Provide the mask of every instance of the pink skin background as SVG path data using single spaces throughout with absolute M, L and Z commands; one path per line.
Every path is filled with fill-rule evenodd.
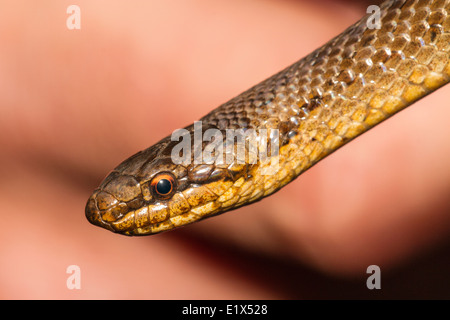
M 356 1 L 300 1 L 250 0 L 142 1 L 137 4 L 124 1 L 76 1 L 81 10 L 81 30 L 68 30 L 66 25 L 68 1 L 41 2 L 19 0 L 0 3 L 0 226 L 0 299 L 23 299 L 240 299 L 449 297 L 450 209 L 450 125 L 450 87 L 444 87 L 356 140 L 323 161 L 278 193 L 258 203 L 182 229 L 150 237 L 128 238 L 90 225 L 83 214 L 86 200 L 108 172 L 124 159 L 198 119 L 217 106 L 309 53 L 359 19 L 372 2 Z M 382 290 L 371 291 L 366 288 L 367 267 L 374 264 L 382 268 Z M 66 268 L 73 264 L 81 268 L 81 290 L 68 290 Z

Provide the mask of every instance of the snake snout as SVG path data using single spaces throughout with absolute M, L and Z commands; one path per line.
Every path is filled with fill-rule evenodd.
M 141 205 L 142 200 L 140 185 L 134 177 L 127 175 L 121 175 L 116 172 L 109 174 L 99 188 L 93 192 L 86 205 L 85 214 L 89 222 L 97 226 L 116 232 L 121 231 L 124 217 L 135 207 Z M 127 218 L 127 227 L 131 220 Z
M 85 213 L 86 217 L 90 223 L 95 224 L 99 217 L 99 212 L 96 208 L 95 199 L 91 196 L 88 200 L 87 205 L 86 203 Z
M 102 219 L 101 211 L 98 208 L 96 200 L 96 193 L 94 193 L 89 199 L 86 205 L 85 212 L 86 217 L 89 222 L 94 225 L 113 231 L 113 228 L 107 223 Z

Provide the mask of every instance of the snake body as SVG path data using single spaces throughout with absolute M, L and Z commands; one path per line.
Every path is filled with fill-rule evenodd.
M 373 15 L 368 14 L 341 34 L 299 61 L 220 106 L 201 119 L 201 134 L 212 128 L 224 134 L 215 141 L 224 147 L 213 152 L 215 159 L 228 153 L 232 160 L 225 163 L 173 163 L 172 152 L 179 142 L 168 137 L 124 161 L 109 174 L 87 201 L 86 216 L 91 223 L 115 232 L 127 235 L 147 235 L 169 230 L 255 202 L 277 191 L 322 159 L 356 137 L 448 82 L 450 78 L 450 1 L 441 0 L 427 1 L 399 1 L 391 0 L 379 5 L 380 28 L 369 27 Z M 270 174 L 263 173 L 268 161 L 259 160 L 250 162 L 248 157 L 240 159 L 237 151 L 240 144 L 250 153 L 250 136 L 236 144 L 231 150 L 225 148 L 227 141 L 225 133 L 227 129 L 262 130 L 278 134 L 278 152 L 274 157 L 279 167 Z M 185 127 L 190 136 L 195 136 L 195 125 Z M 204 141 L 201 145 L 202 150 L 208 144 Z M 195 150 L 189 160 L 195 160 Z

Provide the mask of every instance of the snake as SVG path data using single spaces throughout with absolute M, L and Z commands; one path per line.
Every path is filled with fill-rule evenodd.
M 89 223 L 126 236 L 151 235 L 171 230 L 245 206 L 271 195 L 291 182 L 308 169 L 358 136 L 449 82 L 450 79 L 450 0 L 387 0 L 369 12 L 360 20 L 310 54 L 213 110 L 198 121 L 180 130 L 174 131 L 173 134 L 125 160 L 109 173 L 89 198 L 84 211 Z M 229 130 L 243 133 L 240 139 L 228 136 Z M 200 156 L 208 151 L 209 157 L 205 160 Z M 174 132 L 181 132 L 176 139 Z M 258 135 L 247 135 L 249 131 Z M 179 145 L 192 147 L 183 149 Z

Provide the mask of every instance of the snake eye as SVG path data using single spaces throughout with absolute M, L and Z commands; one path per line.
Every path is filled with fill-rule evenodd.
M 153 193 L 156 197 L 164 199 L 168 199 L 172 195 L 175 190 L 175 179 L 171 174 L 167 173 L 161 173 L 154 177 L 151 183 L 151 188 L 153 192 Z

